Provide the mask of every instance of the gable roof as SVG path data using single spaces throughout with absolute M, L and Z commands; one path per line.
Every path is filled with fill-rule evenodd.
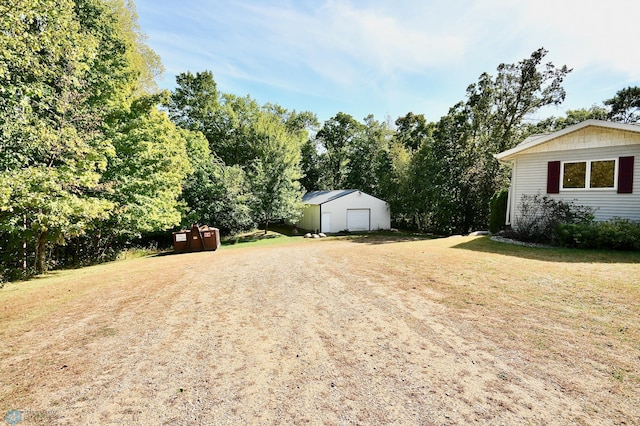
M 355 189 L 351 189 L 347 190 L 342 190 L 320 191 L 312 191 L 305 194 L 302 199 L 302 202 L 306 204 L 320 205 L 325 203 L 347 195 L 357 191 L 359 191 Z
M 627 124 L 591 119 L 568 127 L 558 131 L 546 134 L 539 134 L 530 136 L 513 148 L 494 155 L 497 160 L 509 160 L 516 155 L 532 148 L 569 134 L 583 129 L 592 126 L 616 130 L 635 132 L 640 133 L 640 126 L 632 124 Z

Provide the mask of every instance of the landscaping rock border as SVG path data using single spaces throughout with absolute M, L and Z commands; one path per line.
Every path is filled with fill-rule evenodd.
M 491 236 L 490 239 L 494 241 L 511 244 L 521 246 L 533 247 L 538 248 L 551 248 L 551 246 L 537 243 L 530 243 L 512 239 L 507 238 L 500 236 Z

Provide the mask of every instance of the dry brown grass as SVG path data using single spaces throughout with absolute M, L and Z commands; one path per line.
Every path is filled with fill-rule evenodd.
M 349 239 L 304 240 L 283 238 L 258 247 L 250 243 L 223 248 L 218 252 L 138 259 L 56 274 L 28 282 L 10 284 L 0 291 L 0 386 L 0 410 L 33 409 L 33 423 L 143 421 L 189 423 L 180 416 L 188 407 L 193 419 L 207 423 L 331 423 L 498 424 L 640 424 L 640 253 L 615 253 L 519 247 L 472 237 L 424 240 L 407 237 L 372 236 Z
M 590 410 L 598 411 L 624 400 L 628 403 L 625 417 L 633 413 L 631 424 L 640 420 L 640 252 L 614 252 L 522 247 L 492 241 L 488 238 L 452 238 L 409 245 L 387 244 L 381 257 L 376 260 L 384 263 L 384 276 L 396 279 L 402 288 L 415 287 L 418 283 L 430 291 L 429 297 L 448 307 L 447 317 L 461 321 L 479 331 L 493 342 L 497 342 L 504 354 L 512 353 L 516 361 L 524 371 L 549 380 L 560 388 L 587 401 Z M 376 269 L 370 262 L 362 263 L 363 272 Z M 500 377 L 506 381 L 518 380 L 518 377 Z

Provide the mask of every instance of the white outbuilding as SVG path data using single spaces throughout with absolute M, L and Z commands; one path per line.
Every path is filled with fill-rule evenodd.
M 298 223 L 298 227 L 309 230 L 317 230 L 324 233 L 334 233 L 344 231 L 357 232 L 377 230 L 390 230 L 390 209 L 388 203 L 361 191 L 353 190 L 312 191 L 304 195 L 302 201 L 305 205 L 303 216 Z

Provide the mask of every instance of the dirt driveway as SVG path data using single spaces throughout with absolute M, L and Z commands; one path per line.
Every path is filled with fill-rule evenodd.
M 472 320 L 468 309 L 457 309 L 438 286 L 454 273 L 457 281 L 472 282 L 476 278 L 464 276 L 465 268 L 487 269 L 503 267 L 498 255 L 451 248 L 451 240 L 369 244 L 346 241 L 297 241 L 293 243 L 264 248 L 223 248 L 217 252 L 166 256 L 104 265 L 47 278 L 47 286 L 25 284 L 2 310 L 2 333 L 0 410 L 20 410 L 23 424 L 387 424 L 445 425 L 454 424 L 639 424 L 638 394 L 616 390 L 616 383 L 606 371 L 588 370 L 587 360 L 540 356 L 522 343 L 511 345 L 504 334 L 509 325 L 499 312 L 476 311 Z M 454 249 L 459 272 L 454 272 L 445 255 Z

